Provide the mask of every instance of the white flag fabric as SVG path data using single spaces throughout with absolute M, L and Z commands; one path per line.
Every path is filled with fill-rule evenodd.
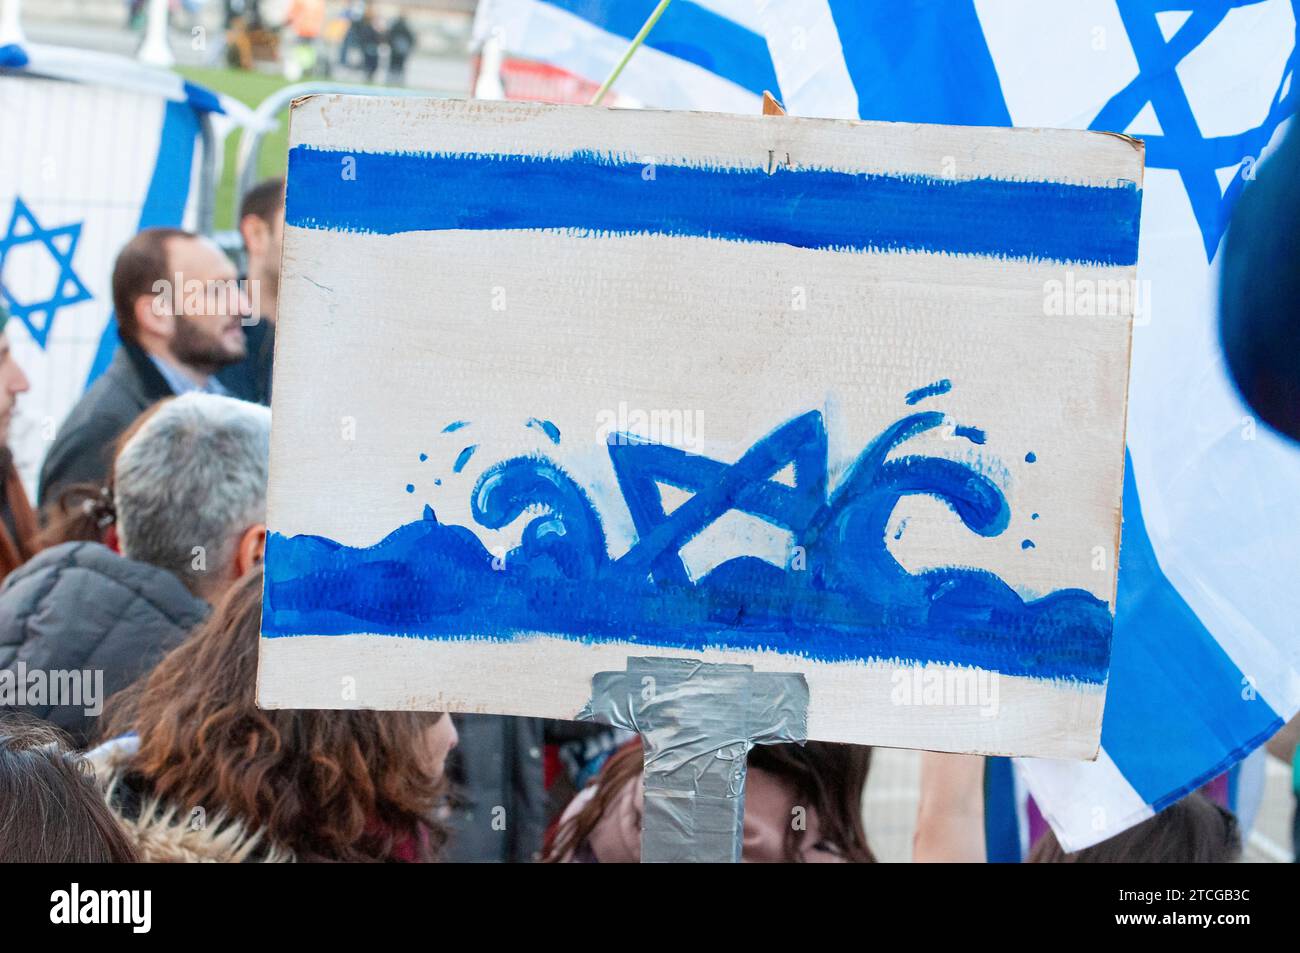
M 1038 805 L 1067 850 L 1079 850 L 1141 821 L 1242 760 L 1300 708 L 1300 590 L 1292 581 L 1300 559 L 1300 453 L 1256 420 L 1229 382 L 1218 345 L 1214 268 L 1231 207 L 1295 109 L 1296 0 L 1226 0 L 1192 5 L 1143 0 L 889 0 L 674 0 L 615 88 L 649 106 L 756 112 L 763 89 L 772 91 L 793 115 L 917 122 L 1098 129 L 1140 137 L 1148 147 L 1128 425 L 1128 455 L 1118 596 L 1101 756 L 1094 764 L 1027 760 L 1019 763 Z M 496 35 L 507 52 L 560 66 L 593 81 L 603 79 L 654 6 L 654 0 L 483 0 L 475 35 Z
M 240 104 L 189 83 L 173 72 L 154 69 L 118 56 L 50 46 L 0 45 L 0 131 L 7 148 L 0 150 L 0 300 L 12 317 L 6 328 L 14 355 L 32 382 L 32 390 L 20 400 L 9 440 L 16 462 L 30 493 L 41 461 L 61 421 L 87 387 L 107 365 L 118 342 L 110 292 L 111 269 L 118 251 L 138 230 L 151 226 L 196 227 L 203 117 L 220 117 L 226 124 L 247 122 L 251 114 Z

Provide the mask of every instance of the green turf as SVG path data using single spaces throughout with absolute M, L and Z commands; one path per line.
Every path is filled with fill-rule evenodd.
M 240 101 L 254 108 L 269 95 L 289 84 L 280 76 L 231 69 L 183 67 L 176 70 L 187 79 L 212 91 L 222 93 Z M 223 168 L 217 191 L 215 214 L 215 227 L 219 230 L 234 228 L 232 205 L 235 187 L 235 167 L 238 136 L 232 134 L 226 138 Z M 287 160 L 287 130 L 288 114 L 286 109 L 278 118 L 280 126 L 263 137 L 258 163 L 258 179 L 284 173 Z

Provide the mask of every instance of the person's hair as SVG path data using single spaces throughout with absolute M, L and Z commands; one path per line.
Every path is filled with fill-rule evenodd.
M 126 244 L 118 255 L 114 265 L 111 282 L 113 304 L 120 337 L 126 341 L 137 343 L 139 331 L 135 316 L 135 302 L 142 295 L 155 295 L 154 284 L 160 280 L 173 281 L 167 251 L 167 243 L 173 239 L 197 239 L 198 235 L 181 229 L 162 227 L 141 230 Z
M 166 804 L 203 805 L 210 815 L 220 810 L 302 860 L 377 861 L 392 859 L 400 845 L 409 844 L 415 860 L 434 860 L 446 837 L 433 815 L 443 796 L 442 772 L 434 762 L 427 735 L 442 713 L 409 711 L 261 709 L 256 700 L 263 574 L 260 567 L 243 577 L 222 600 L 211 617 L 149 674 L 111 700 L 102 737 L 111 739 L 133 731 L 139 738 L 138 752 L 123 766 L 128 775 L 142 780 L 148 794 Z
M 239 210 L 239 218 L 241 222 L 247 215 L 252 215 L 269 224 L 284 206 L 285 179 L 281 177 L 274 177 L 262 181 L 251 188 L 242 198 Z
M 269 461 L 270 413 L 268 408 L 227 397 L 203 393 L 190 393 L 167 401 L 144 422 L 117 455 L 113 471 L 114 503 L 120 547 L 123 555 L 173 572 L 197 595 L 209 590 L 208 581 L 221 578 L 231 566 L 239 536 L 249 527 L 264 520 Z
M 817 815 L 822 840 L 849 862 L 875 862 L 862 823 L 861 806 L 872 752 L 869 747 L 811 741 L 802 746 L 791 744 L 757 745 L 749 752 L 747 766 L 769 772 L 794 788 L 799 802 Z M 585 843 L 622 790 L 630 783 L 638 783 L 644 766 L 641 740 L 635 739 L 610 756 L 593 783 L 596 792 L 580 810 L 550 831 L 544 853 L 545 862 L 561 862 Z M 786 861 L 799 862 L 804 832 L 792 824 L 787 826 L 784 848 Z
M 87 762 L 69 749 L 65 738 L 53 727 L 21 717 L 0 718 L 0 861 L 30 863 L 72 863 L 137 862 L 137 856 L 127 837 L 105 802 Z
M 68 484 L 60 491 L 58 497 L 43 508 L 42 519 L 43 524 L 33 541 L 33 549 L 38 552 L 67 542 L 82 541 L 105 543 L 115 520 L 111 487 L 91 482 Z
M 1193 793 L 1139 824 L 1098 844 L 1073 853 L 1066 853 L 1050 829 L 1035 845 L 1028 858 L 1029 863 L 1228 863 L 1239 861 L 1242 847 L 1239 825 L 1234 814 L 1199 793 Z
M 114 475 L 110 472 L 103 483 L 83 482 L 70 484 L 59 493 L 58 497 L 43 508 L 41 521 L 43 526 L 33 541 L 33 549 L 37 552 L 66 542 L 87 541 L 108 544 L 115 531 L 116 514 L 113 498 Z M 122 449 L 158 409 L 174 398 L 169 397 L 156 402 L 140 414 L 114 442 L 111 458 L 115 459 Z

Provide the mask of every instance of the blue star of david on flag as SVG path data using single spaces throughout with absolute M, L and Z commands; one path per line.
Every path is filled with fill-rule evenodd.
M 1208 261 L 1212 260 L 1249 171 L 1248 159 L 1257 159 L 1279 126 L 1297 107 L 1297 92 L 1292 81 L 1297 55 L 1294 49 L 1280 78 L 1264 122 L 1238 134 L 1206 138 L 1201 133 L 1187 95 L 1177 76 L 1176 67 L 1208 38 L 1234 7 L 1248 5 L 1242 0 L 1222 0 L 1197 6 L 1167 42 L 1156 20 L 1159 13 L 1185 12 L 1189 4 L 1154 0 L 1119 0 L 1117 7 L 1139 66 L 1138 76 L 1110 99 L 1090 124 L 1092 130 L 1124 130 L 1149 103 L 1161 127 L 1161 134 L 1143 134 L 1148 167 L 1177 170 L 1200 228 Z M 1227 189 L 1222 191 L 1215 170 L 1239 166 Z M 1300 22 L 1300 3 L 1292 2 Z
M 44 228 L 21 198 L 16 197 L 5 234 L 0 239 L 0 297 L 12 316 L 22 321 L 38 346 L 44 349 L 58 311 L 62 308 L 90 300 L 94 297 L 77 275 L 72 264 L 80 237 L 82 223 Z M 17 297 L 5 280 L 5 266 L 10 252 L 15 248 L 31 244 L 41 245 L 57 265 L 58 272 L 48 297 L 23 300 Z
M 1138 67 L 1137 75 L 1105 102 L 1089 124 L 1091 130 L 1119 132 L 1129 129 L 1144 109 L 1155 115 L 1159 132 L 1142 131 L 1148 168 L 1176 170 L 1188 196 L 1208 260 L 1213 260 L 1233 206 L 1262 153 L 1281 124 L 1295 111 L 1300 95 L 1293 81 L 1297 58 L 1295 43 L 1276 81 L 1267 113 L 1260 123 L 1235 134 L 1205 136 L 1177 69 L 1203 46 L 1236 8 L 1256 6 L 1261 0 L 1210 0 L 1193 4 L 1177 0 L 1116 0 L 1116 8 Z M 846 71 L 856 94 L 859 119 L 977 125 L 1013 125 L 998 66 L 990 50 L 973 0 L 935 4 L 920 0 L 897 0 L 889 4 L 868 4 L 847 0 L 826 0 L 838 32 Z M 1166 39 L 1160 20 L 1179 15 L 1187 17 Z M 1217 171 L 1236 169 L 1231 179 L 1221 188 Z M 1300 0 L 1291 1 L 1296 21 L 1300 22 Z

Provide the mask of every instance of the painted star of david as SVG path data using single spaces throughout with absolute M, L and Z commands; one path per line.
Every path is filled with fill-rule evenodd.
M 93 299 L 92 295 L 74 271 L 72 263 L 80 237 L 83 222 L 44 229 L 23 201 L 16 196 L 6 232 L 0 239 L 0 297 L 12 316 L 22 321 L 39 347 L 44 348 L 55 318 L 59 309 Z M 28 244 L 42 245 L 58 266 L 58 274 L 50 294 L 47 298 L 23 301 L 18 298 L 4 280 L 6 258 L 13 248 Z
M 1155 0 L 1118 0 L 1117 6 L 1139 66 L 1138 75 L 1106 103 L 1089 127 L 1095 130 L 1124 130 L 1149 103 L 1163 132 L 1144 136 L 1147 166 L 1177 170 L 1187 193 L 1203 238 L 1207 259 L 1212 261 L 1228 222 L 1229 215 L 1251 167 L 1246 158 L 1257 159 L 1282 121 L 1294 110 L 1300 94 L 1291 78 L 1297 64 L 1295 47 L 1279 79 L 1267 117 L 1262 123 L 1239 134 L 1206 138 L 1201 133 L 1187 95 L 1175 71 L 1180 62 L 1208 38 L 1233 7 L 1244 5 L 1243 0 L 1221 0 L 1198 4 L 1167 42 L 1162 34 L 1156 14 L 1186 11 L 1193 4 Z M 1239 166 L 1226 190 L 1221 189 L 1215 170 Z M 1300 8 L 1300 2 L 1293 0 L 1293 8 Z

